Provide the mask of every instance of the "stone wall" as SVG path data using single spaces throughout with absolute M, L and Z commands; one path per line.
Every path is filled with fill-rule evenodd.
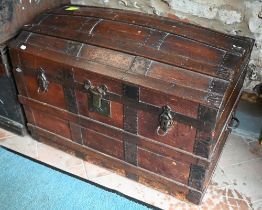
M 254 87 L 262 82 L 262 0 L 216 0 L 212 1 L 208 0 L 71 0 L 72 4 L 90 5 L 117 8 L 138 11 L 149 13 L 190 22 L 227 33 L 231 34 L 247 36 L 255 38 L 256 42 L 253 50 L 249 67 L 249 72 L 247 75 L 244 86 L 245 90 L 252 91 Z

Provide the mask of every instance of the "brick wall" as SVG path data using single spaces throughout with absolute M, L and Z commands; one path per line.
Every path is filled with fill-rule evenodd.
M 71 0 L 72 4 L 90 5 L 125 9 L 144 12 L 177 19 L 177 18 L 217 30 L 227 33 L 252 37 L 256 39 L 256 42 L 253 50 L 249 67 L 249 72 L 245 81 L 244 88 L 248 91 L 252 91 L 254 87 L 262 82 L 262 0 L 214 0 L 212 1 L 208 0 Z

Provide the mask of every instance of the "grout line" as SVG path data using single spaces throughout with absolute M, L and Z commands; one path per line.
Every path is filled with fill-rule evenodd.
M 225 169 L 231 166 L 236 166 L 237 165 L 244 164 L 248 163 L 252 161 L 256 161 L 261 159 L 259 156 L 258 158 L 254 158 L 249 160 L 243 161 L 237 163 L 231 164 L 227 166 L 224 166 L 223 169 Z
M 229 185 L 225 185 L 227 186 L 225 187 L 233 185 L 234 183 L 231 179 L 226 173 L 225 171 L 219 163 L 217 167 L 217 169 L 218 167 L 221 171 L 224 177 L 225 176 L 227 180 L 228 182 L 229 180 Z
M 84 160 L 82 160 L 82 165 L 86 176 L 86 180 L 87 178 L 89 181 L 87 174 L 86 166 L 85 165 Z
M 242 197 L 243 198 L 233 197 L 229 195 L 222 195 L 222 197 L 229 198 L 231 198 L 235 200 L 239 200 L 243 201 L 247 204 L 250 209 L 252 209 L 250 205 L 251 204 L 255 203 L 254 202 L 250 203 L 252 202 L 248 201 L 246 195 L 245 195 L 241 193 L 240 193 Z M 236 190 L 234 187 L 234 184 L 233 186 L 232 184 L 233 188 L 230 188 L 231 185 L 229 185 L 229 189 L 228 187 L 224 187 L 231 190 L 237 191 Z M 262 199 L 258 199 L 260 200 L 256 200 L 258 201 L 262 201 Z M 216 188 L 219 189 L 223 189 L 221 188 Z
M 80 164 L 72 165 L 74 166 L 69 166 L 69 168 L 75 168 L 81 166 L 83 166 L 82 159 Z
M 224 190 L 230 188 L 228 189 L 233 189 L 229 187 L 235 186 L 232 184 L 229 185 L 225 186 L 218 187 L 220 186 L 213 186 L 211 187 L 216 189 L 214 190 Z M 210 190 L 213 191 L 213 189 Z
M 250 203 L 245 199 L 245 196 L 241 195 L 243 196 L 242 200 L 241 198 L 234 197 L 227 195 L 222 195 L 222 197 L 227 198 L 231 198 L 235 200 L 244 201 L 248 204 Z
M 235 200 L 239 200 L 244 201 L 249 205 L 250 202 L 249 202 L 244 194 L 240 193 L 243 198 L 234 197 L 234 196 L 235 195 L 231 196 L 227 194 L 225 195 L 221 195 L 222 197 L 227 198 L 231 198 Z M 213 190 L 230 190 L 234 191 L 237 190 L 233 187 L 236 185 L 231 184 L 233 185 L 229 185 L 222 187 L 220 187 L 214 186 L 215 189 Z M 261 200 L 262 202 L 262 199 L 257 200 L 259 201 Z M 212 194 L 213 189 L 211 192 Z
M 249 160 L 238 162 L 240 163 L 231 164 L 231 166 L 240 165 L 238 164 L 243 164 L 253 161 L 259 160 L 262 158 L 257 157 L 259 158 L 254 158 Z
M 96 181 L 98 180 L 96 179 L 98 179 L 112 175 L 113 174 L 105 174 L 107 175 L 95 176 L 97 177 L 93 177 L 89 180 Z M 105 186 L 108 184 L 101 184 Z
M 250 203 L 253 204 L 254 204 L 258 202 L 262 202 L 262 199 L 257 199 L 259 200 L 256 200 Z
M 38 143 L 39 142 L 35 141 L 36 145 L 36 158 L 39 159 L 38 145 Z

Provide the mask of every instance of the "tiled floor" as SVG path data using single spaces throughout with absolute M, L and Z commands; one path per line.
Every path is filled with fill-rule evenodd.
M 66 171 L 116 190 L 133 197 L 161 208 L 170 210 L 195 209 L 200 210 L 204 209 L 239 210 L 245 210 L 249 209 L 262 210 L 262 149 L 257 142 L 249 139 L 245 139 L 237 135 L 231 134 L 226 145 L 210 185 L 204 198 L 202 206 L 197 206 L 182 202 L 170 196 L 149 188 L 120 176 L 109 171 L 81 160 L 75 157 L 56 149 L 41 143 L 35 141 L 29 136 L 23 137 L 19 137 L 0 129 L 0 144 L 24 154 L 42 161 Z

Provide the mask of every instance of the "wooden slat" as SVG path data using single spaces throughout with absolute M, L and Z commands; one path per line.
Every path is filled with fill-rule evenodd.
M 118 139 L 123 139 L 124 135 L 127 135 L 126 141 L 127 141 L 140 147 L 146 149 L 175 160 L 179 160 L 184 162 L 191 163 L 200 164 L 208 167 L 210 163 L 207 159 L 193 155 L 192 153 L 173 147 L 167 145 L 162 142 L 157 142 L 141 136 L 138 136 L 120 129 L 111 126 L 82 116 L 76 115 L 65 110 L 60 109 L 53 106 L 42 103 L 32 99 L 21 96 L 19 96 L 19 101 L 26 107 L 41 111 L 42 112 L 46 112 L 50 113 L 53 117 L 59 117 L 70 122 L 79 124 L 79 126 L 83 127 L 87 127 L 100 133 L 106 133 L 113 138 Z
M 115 22 L 117 21 L 106 20 L 102 20 L 90 27 L 90 30 L 85 32 L 81 31 L 81 26 L 86 22 L 85 18 L 79 19 L 79 17 L 71 17 L 55 15 L 48 15 L 39 25 L 35 24 L 26 26 L 23 29 L 33 32 L 72 40 L 120 51 L 132 54 L 146 57 L 150 59 L 167 63 L 173 65 L 209 75 L 219 77 L 227 80 L 227 77 L 221 77 L 217 73 L 225 52 L 223 51 L 183 37 L 177 37 L 171 34 L 167 36 L 161 45 L 157 48 L 152 47 L 147 41 L 155 32 L 147 28 L 130 24 Z M 74 24 L 74 28 L 69 27 Z M 159 39 L 156 44 L 158 46 Z M 162 37 L 157 38 L 162 40 Z
M 40 128 L 31 124 L 28 124 L 29 129 L 34 135 L 38 141 L 46 143 L 56 147 L 72 154 L 74 154 L 100 166 L 108 168 L 117 172 L 122 175 L 122 171 L 127 171 L 131 173 L 135 174 L 139 177 L 138 181 L 143 184 L 148 185 L 164 192 L 167 192 L 172 195 L 179 197 L 179 199 L 186 199 L 186 195 L 194 193 L 195 194 L 203 194 L 199 191 L 186 185 L 166 177 L 160 175 L 142 168 L 134 166 L 116 158 L 105 154 L 88 147 L 84 147 L 77 144 L 67 139 L 46 130 Z M 201 200 L 192 199 L 188 196 L 188 200 L 197 204 Z
M 67 68 L 74 68 L 76 72 L 81 69 L 82 75 L 84 69 L 84 72 L 96 73 L 102 76 L 114 79 L 120 82 L 124 80 L 125 82 L 161 92 L 163 92 L 167 95 L 176 96 L 188 100 L 214 107 L 218 107 L 222 101 L 216 100 L 218 101 L 208 101 L 207 97 L 210 93 L 208 89 L 201 88 L 201 86 L 198 88 L 191 87 L 182 85 L 182 80 L 177 84 L 156 78 L 148 77 L 145 81 L 145 77 L 141 77 L 141 75 L 135 74 L 120 70 L 114 67 L 98 63 L 81 58 L 77 58 L 66 54 L 58 53 L 48 48 L 43 48 L 27 43 L 26 50 L 16 49 L 22 54 L 26 54 L 29 56 L 34 56 L 38 58 L 36 61 L 40 64 L 39 59 L 41 60 L 45 59 L 46 61 L 54 63 L 65 66 Z M 214 90 L 212 93 L 219 96 L 218 98 L 222 99 L 222 93 L 216 93 Z M 206 77 L 207 80 L 211 80 L 211 78 Z M 190 77 L 193 79 L 194 74 Z M 224 82 L 225 86 L 228 83 Z M 42 63 L 41 65 L 47 65 Z M 25 63 L 23 61 L 23 66 Z
M 92 7 L 84 7 L 78 5 L 79 9 L 74 11 L 70 11 L 64 10 L 68 7 L 66 6 L 48 12 L 51 14 L 60 14 L 74 16 L 93 17 L 97 17 L 105 19 L 137 25 L 147 27 L 153 28 L 158 30 L 167 32 L 203 43 L 207 45 L 228 51 L 232 50 L 233 46 L 234 45 L 238 46 L 239 45 L 245 48 L 249 48 L 249 44 L 250 40 L 247 38 L 232 36 L 223 33 L 199 26 L 179 21 L 153 15 L 146 14 L 125 10 L 114 9 L 110 8 Z

